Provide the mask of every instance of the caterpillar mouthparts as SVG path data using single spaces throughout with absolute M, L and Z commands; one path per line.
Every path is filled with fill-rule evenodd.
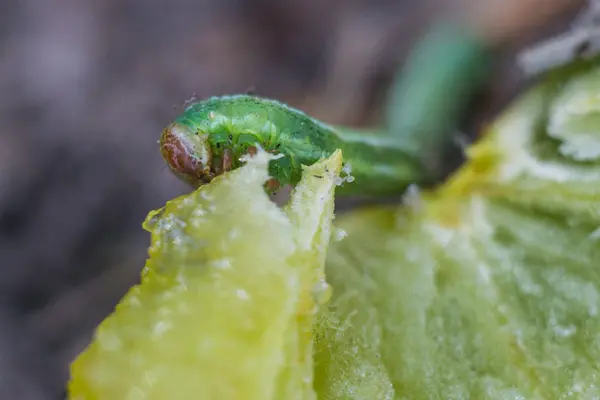
M 180 123 L 174 122 L 169 125 L 163 130 L 160 141 L 160 150 L 163 158 L 173 173 L 187 183 L 197 187 L 210 182 L 221 171 L 215 171 L 212 164 L 212 152 L 206 135 L 195 132 L 188 127 Z

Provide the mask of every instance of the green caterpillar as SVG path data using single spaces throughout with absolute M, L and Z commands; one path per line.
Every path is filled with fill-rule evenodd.
M 175 174 L 195 186 L 209 182 L 216 176 L 239 166 L 243 155 L 256 151 L 258 145 L 266 151 L 282 155 L 269 163 L 269 171 L 273 179 L 267 183 L 267 190 L 271 192 L 286 184 L 294 185 L 301 179 L 302 165 L 309 165 L 339 149 L 343 152 L 344 161 L 351 166 L 354 182 L 347 181 L 335 192 L 338 196 L 351 195 L 384 196 L 400 193 L 411 183 L 422 185 L 436 181 L 441 167 L 437 164 L 445 151 L 450 145 L 449 140 L 472 95 L 486 79 L 490 58 L 486 45 L 460 25 L 441 24 L 421 42 L 392 86 L 386 112 L 386 131 L 365 131 L 327 125 L 299 111 L 273 100 L 245 95 L 213 97 L 192 105 L 162 132 L 161 154 Z
M 258 146 L 268 152 L 281 155 L 279 159 L 270 160 L 269 172 L 273 179 L 265 187 L 272 193 L 285 184 L 295 185 L 301 179 L 302 165 L 310 165 L 322 158 L 330 156 L 336 149 L 342 149 L 345 164 L 350 166 L 354 182 L 342 185 L 338 190 L 340 195 L 387 195 L 403 191 L 407 185 L 415 182 L 422 183 L 427 177 L 418 160 L 412 157 L 393 141 L 394 137 L 378 132 L 369 132 L 330 126 L 312 118 L 300 111 L 273 100 L 246 95 L 235 95 L 210 98 L 192 105 L 163 131 L 160 142 L 162 155 L 172 171 L 183 180 L 196 187 L 208 183 L 216 176 L 240 166 L 242 156 L 256 151 Z

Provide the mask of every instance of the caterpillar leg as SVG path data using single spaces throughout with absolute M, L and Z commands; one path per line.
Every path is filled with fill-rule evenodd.
M 227 172 L 231 170 L 233 165 L 233 155 L 231 150 L 230 149 L 226 149 L 223 153 L 222 164 L 222 168 L 223 172 Z
M 277 194 L 278 191 L 281 187 L 282 186 L 279 180 L 275 178 L 271 178 L 265 182 L 264 187 L 268 194 L 273 195 Z M 253 156 L 257 154 L 258 150 L 256 146 L 248 146 L 246 152 L 248 155 Z M 270 151 L 271 153 L 275 153 L 276 152 Z

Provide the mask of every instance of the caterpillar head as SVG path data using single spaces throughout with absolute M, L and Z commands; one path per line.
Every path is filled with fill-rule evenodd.
M 199 134 L 188 127 L 180 123 L 174 122 L 165 128 L 162 133 L 160 141 L 160 147 L 162 156 L 173 173 L 181 179 L 193 186 L 198 187 L 211 181 L 218 174 L 213 168 L 211 148 L 206 136 Z

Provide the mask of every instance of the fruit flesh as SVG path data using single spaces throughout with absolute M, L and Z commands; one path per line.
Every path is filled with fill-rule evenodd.
M 341 165 L 341 154 L 337 151 L 332 157 L 307 169 L 306 177 L 296 189 L 289 207 L 280 210 L 266 195 L 262 186 L 267 179 L 267 155 L 261 155 L 240 169 L 216 179 L 212 184 L 170 202 L 162 209 L 151 214 L 144 225 L 152 233 L 152 243 L 141 284 L 131 289 L 108 318 L 99 327 L 92 343 L 73 364 L 69 390 L 71 399 L 244 399 L 315 398 L 312 386 L 312 327 L 319 305 L 311 296 L 314 285 L 323 285 L 323 270 L 333 212 L 333 195 Z

